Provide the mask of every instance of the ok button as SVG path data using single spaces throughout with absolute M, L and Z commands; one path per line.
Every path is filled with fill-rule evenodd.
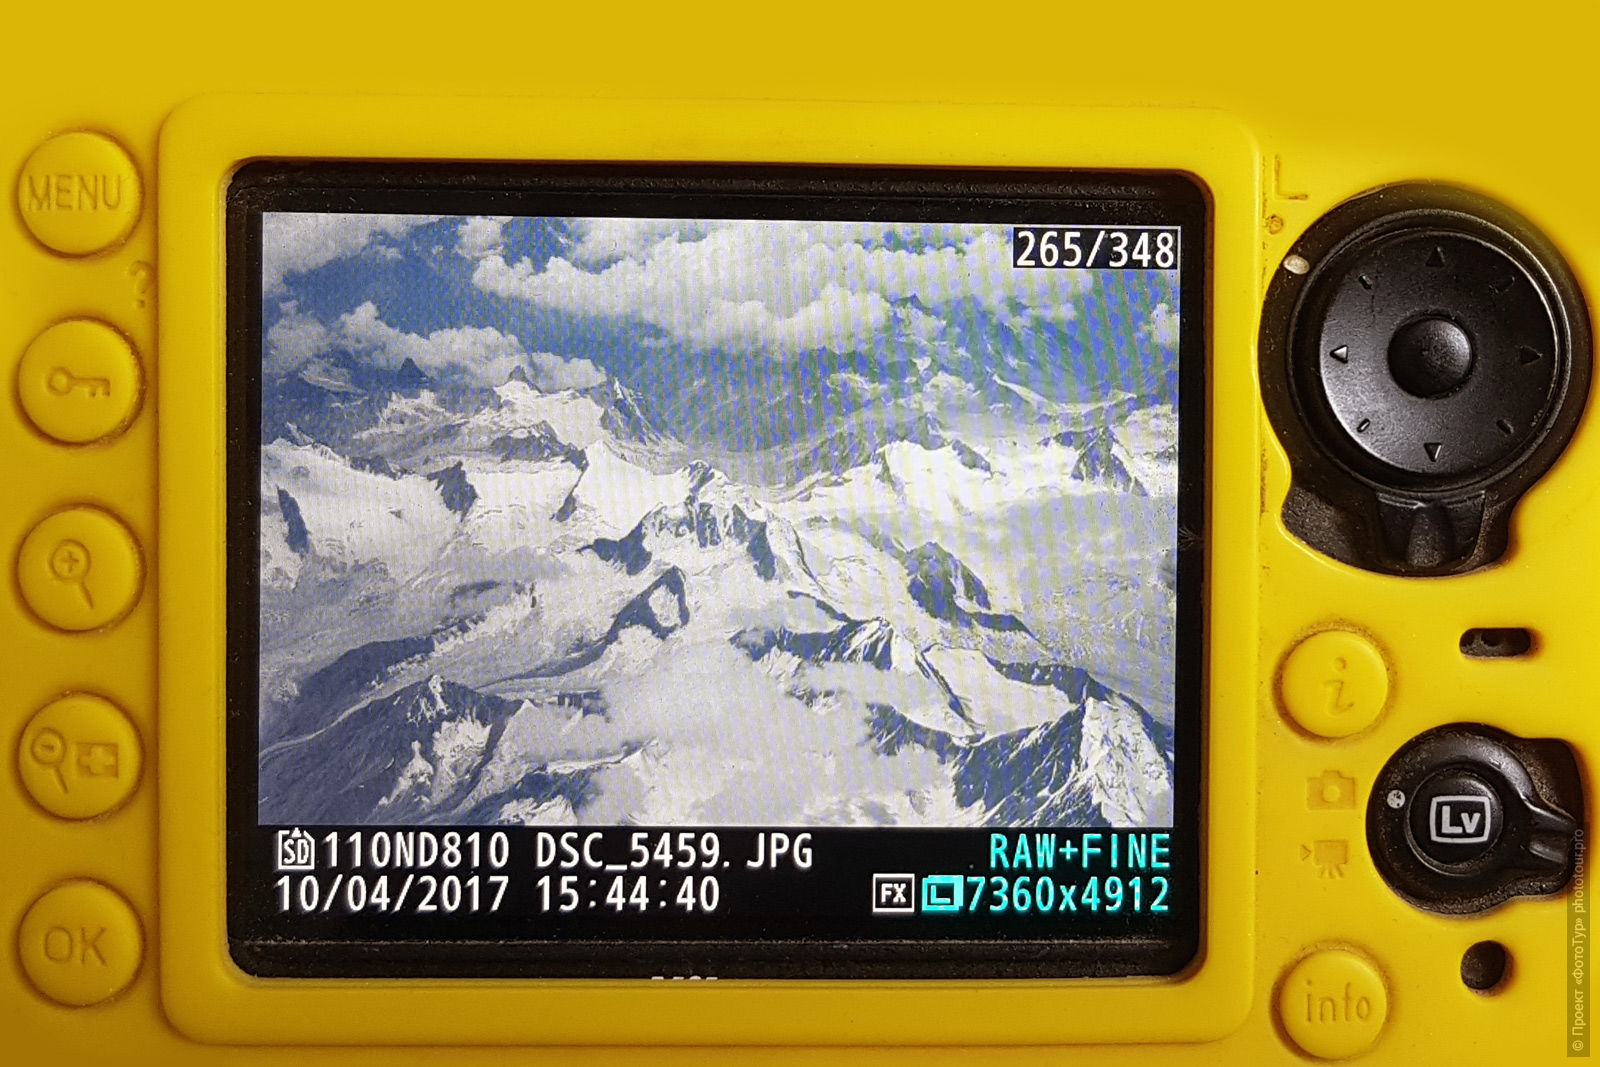
M 79 1007 L 100 1003 L 122 992 L 138 973 L 143 951 L 142 931 L 136 914 L 120 896 L 98 882 L 72 881 L 55 888 L 36 901 L 23 918 L 19 934 L 19 956 L 24 970 L 37 991 L 60 1004 Z

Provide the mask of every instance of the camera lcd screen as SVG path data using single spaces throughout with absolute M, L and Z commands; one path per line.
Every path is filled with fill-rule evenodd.
M 239 173 L 229 193 L 229 928 L 234 959 L 257 975 L 855 977 L 1107 975 L 1175 972 L 1194 958 L 1199 930 L 1205 199 L 1186 179 L 1120 175 L 257 164 Z

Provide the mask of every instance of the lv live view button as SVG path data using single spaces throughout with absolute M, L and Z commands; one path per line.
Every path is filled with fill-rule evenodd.
M 1488 853 L 1499 839 L 1504 823 L 1504 804 L 1498 792 L 1481 777 L 1463 769 L 1452 768 L 1436 773 L 1425 780 L 1411 798 L 1408 819 L 1412 837 L 1418 849 L 1433 861 L 1447 866 L 1468 863 Z

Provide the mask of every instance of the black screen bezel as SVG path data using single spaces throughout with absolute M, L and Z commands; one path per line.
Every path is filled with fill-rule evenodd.
M 1205 598 L 1209 320 L 1210 205 L 1204 188 L 1188 175 L 1050 171 L 524 164 L 261 162 L 237 170 L 226 197 L 227 488 L 226 783 L 227 926 L 230 955 L 245 972 L 262 977 L 483 977 L 1018 978 L 1172 975 L 1192 965 L 1200 954 L 1202 923 Z M 262 347 L 261 218 L 272 211 L 502 215 L 873 220 L 1181 226 L 1177 598 L 1173 860 L 1173 937 L 904 941 L 365 941 L 289 940 L 267 930 L 251 903 L 263 901 L 244 845 L 257 832 L 261 351 Z

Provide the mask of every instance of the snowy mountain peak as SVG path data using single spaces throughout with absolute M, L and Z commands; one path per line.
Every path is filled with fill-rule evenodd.
M 394 387 L 399 390 L 419 390 L 434 385 L 434 380 L 421 369 L 412 358 L 408 357 L 403 360 L 394 377 Z
M 605 382 L 582 391 L 603 410 L 602 425 L 617 440 L 648 445 L 659 445 L 670 440 L 669 436 L 660 429 L 660 421 L 650 409 L 645 401 L 615 377 L 609 377 Z
M 1096 483 L 1137 496 L 1148 496 L 1148 491 L 1129 470 L 1125 452 L 1109 427 L 1097 427 L 1086 432 L 1082 440 L 1080 453 L 1070 475 L 1074 480 Z

